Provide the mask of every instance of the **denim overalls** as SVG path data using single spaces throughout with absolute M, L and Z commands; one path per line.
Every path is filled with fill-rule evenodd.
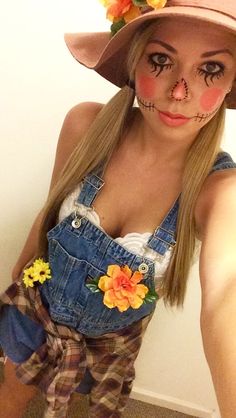
M 94 293 L 86 287 L 87 283 L 106 274 L 108 266 L 115 264 L 121 266 L 128 265 L 133 272 L 139 270 L 144 276 L 142 283 L 154 290 L 154 262 L 146 258 L 135 255 L 116 242 L 101 229 L 92 223 L 88 219 L 72 213 L 47 233 L 49 245 L 48 258 L 53 277 L 41 287 L 41 294 L 50 311 L 51 318 L 55 321 L 74 328 L 79 332 L 88 336 L 97 336 L 111 332 L 115 332 L 126 327 L 148 315 L 155 309 L 155 302 L 143 304 L 139 309 L 130 308 L 124 312 L 119 312 L 117 308 L 110 309 L 103 304 L 103 292 Z M 150 238 L 147 245 L 162 256 L 169 247 L 175 245 L 174 233 L 177 214 L 177 205 L 176 203 L 161 225 Z M 89 207 L 105 183 L 97 174 L 93 173 L 85 177 L 81 191 L 76 201 Z
M 154 288 L 154 263 L 148 259 L 131 253 L 117 243 L 104 232 L 85 218 L 76 221 L 73 213 L 48 232 L 49 246 L 49 260 L 52 271 L 52 278 L 41 286 L 41 295 L 44 302 L 48 307 L 53 320 L 72 327 L 88 336 L 97 336 L 122 329 L 148 315 L 155 309 L 155 303 L 148 303 L 136 310 L 130 308 L 125 312 L 119 312 L 117 308 L 109 309 L 103 303 L 101 293 L 93 293 L 86 287 L 86 283 L 91 278 L 97 278 L 106 273 L 108 265 L 113 264 L 123 265 L 127 264 L 132 271 L 139 270 L 144 273 L 144 281 L 150 288 Z M 23 317 L 17 309 L 9 309 L 1 316 L 0 325 L 0 342 L 13 361 L 19 362 L 27 358 L 29 350 L 37 349 L 45 337 L 42 330 L 38 324 L 33 324 L 27 317 Z M 160 256 L 164 256 L 168 248 L 175 245 L 175 236 L 179 202 L 179 196 L 161 224 L 155 231 L 148 241 L 148 246 L 156 251 Z M 86 177 L 80 194 L 77 201 L 90 207 L 95 197 L 103 185 L 102 179 L 96 174 L 91 174 Z M 220 152 L 214 164 L 212 171 L 236 168 L 236 164 L 227 152 Z M 24 347 L 19 347 L 18 334 L 20 339 L 24 341 Z
M 115 332 L 130 325 L 151 313 L 155 308 L 155 302 L 143 304 L 139 309 L 130 308 L 124 312 L 119 312 L 117 308 L 110 309 L 104 305 L 102 292 L 94 293 L 85 286 L 92 279 L 96 279 L 106 274 L 109 265 L 116 264 L 120 266 L 128 265 L 132 271 L 139 271 L 145 275 L 142 283 L 154 290 L 154 263 L 147 258 L 132 254 L 106 234 L 103 230 L 96 226 L 87 219 L 72 213 L 48 232 L 49 250 L 49 261 L 52 272 L 52 279 L 48 281 L 41 288 L 42 297 L 48 303 L 51 317 L 55 321 L 73 327 L 80 333 L 90 336 L 96 336 L 111 332 Z M 155 231 L 146 245 L 156 251 L 159 255 L 164 256 L 166 251 L 176 243 L 175 238 L 179 200 L 179 196 L 161 224 Z M 85 177 L 81 191 L 76 201 L 90 207 L 104 184 L 103 180 L 93 172 Z M 231 165 L 226 154 L 221 155 L 215 170 Z

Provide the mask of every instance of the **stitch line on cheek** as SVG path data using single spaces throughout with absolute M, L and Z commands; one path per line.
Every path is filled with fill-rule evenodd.
M 152 102 L 148 101 L 146 101 L 137 96 L 137 100 L 139 105 L 145 110 L 152 111 L 153 113 L 156 109 L 155 106 Z
M 203 113 L 196 113 L 198 114 L 194 116 L 194 120 L 200 123 L 205 121 L 205 120 L 211 116 L 216 113 L 219 108 L 210 113 L 205 114 Z

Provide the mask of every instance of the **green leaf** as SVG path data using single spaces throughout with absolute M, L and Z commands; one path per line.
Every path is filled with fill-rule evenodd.
M 157 298 L 156 296 L 146 296 L 145 301 L 150 303 L 154 302 Z
M 89 283 L 85 285 L 87 286 L 86 287 L 91 290 L 91 291 L 95 293 L 96 292 L 100 292 L 100 290 L 97 285 L 96 283 Z
M 139 7 L 143 7 L 148 5 L 147 4 L 146 0 L 132 0 L 134 5 Z
M 156 300 L 160 298 L 159 297 L 155 290 L 149 290 L 149 291 L 146 295 L 144 299 L 144 303 L 152 303 Z
M 113 36 L 124 26 L 125 26 L 126 23 L 124 19 L 123 18 L 118 21 L 113 23 L 110 28 L 111 30 L 112 36 Z

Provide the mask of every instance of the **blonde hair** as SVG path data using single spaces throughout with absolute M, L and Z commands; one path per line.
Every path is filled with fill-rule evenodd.
M 224 126 L 225 106 L 224 103 L 215 116 L 201 129 L 188 154 L 183 177 L 183 184 L 178 215 L 177 229 L 176 234 L 177 240 L 170 263 L 163 279 L 164 303 L 173 306 L 183 306 L 188 276 L 191 264 L 195 246 L 196 227 L 194 221 L 194 209 L 197 197 L 205 180 L 209 173 L 220 149 L 220 144 Z M 46 232 L 56 224 L 59 210 L 64 199 L 88 173 L 95 169 L 102 162 L 107 162 L 122 138 L 132 119 L 135 93 L 130 87 L 124 86 L 101 110 L 87 132 L 73 152 L 64 168 L 60 179 L 53 189 L 45 205 L 44 214 L 39 234 L 38 255 L 47 255 L 47 243 Z M 135 68 L 142 55 L 146 43 L 153 31 L 153 23 L 140 28 L 132 42 L 127 62 L 127 70 L 130 80 L 134 80 Z

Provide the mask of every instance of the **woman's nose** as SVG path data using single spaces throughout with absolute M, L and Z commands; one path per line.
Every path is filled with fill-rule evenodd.
M 171 89 L 170 97 L 175 100 L 178 101 L 186 100 L 189 96 L 189 92 L 188 85 L 184 78 L 180 79 L 182 80 L 177 81 Z

